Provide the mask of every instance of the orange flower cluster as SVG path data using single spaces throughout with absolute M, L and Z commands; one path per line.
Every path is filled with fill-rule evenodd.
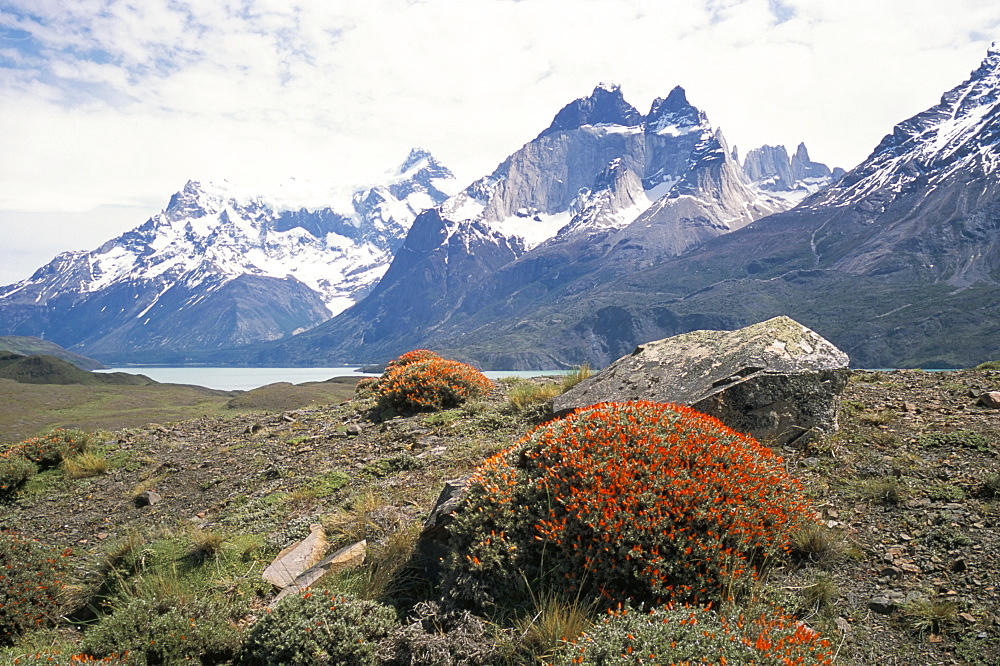
M 54 615 L 59 605 L 59 596 L 64 586 L 63 578 L 68 568 L 67 560 L 73 553 L 68 549 L 60 551 L 12 532 L 4 531 L 0 533 L 0 644 L 10 641 L 24 630 L 41 625 Z
M 459 532 L 466 530 L 467 559 L 458 565 L 488 576 L 491 569 L 555 573 L 564 577 L 569 588 L 593 589 L 611 600 L 708 602 L 722 598 L 734 579 L 754 575 L 762 562 L 787 549 L 791 533 L 812 515 L 797 481 L 788 476 L 779 457 L 753 439 L 687 407 L 647 402 L 597 404 L 535 429 L 519 443 L 487 460 L 471 478 L 467 514 L 457 522 Z
M 386 365 L 387 372 L 393 369 L 397 369 L 415 362 L 441 358 L 438 354 L 432 351 L 424 349 L 417 349 L 405 353 L 390 362 Z
M 44 468 L 57 464 L 66 456 L 82 452 L 83 444 L 72 432 L 61 429 L 57 429 L 44 436 L 29 438 L 9 447 L 3 454 L 18 454 Z
M 388 364 L 385 374 L 370 388 L 378 398 L 381 406 L 398 410 L 431 411 L 457 406 L 471 399 L 488 394 L 493 388 L 492 382 L 472 366 L 453 360 L 443 359 L 426 350 L 416 350 L 402 355 Z
M 65 456 L 80 453 L 83 449 L 84 443 L 80 441 L 69 431 L 58 429 L 47 435 L 32 438 L 7 446 L 0 454 L 0 495 L 13 491 L 24 481 L 34 475 L 39 469 L 57 465 Z

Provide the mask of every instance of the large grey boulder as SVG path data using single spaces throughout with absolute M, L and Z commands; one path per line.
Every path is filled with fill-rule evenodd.
M 641 345 L 630 355 L 619 359 L 605 369 L 555 399 L 553 405 L 556 415 L 601 402 L 644 400 L 685 405 L 716 417 L 733 429 L 747 433 L 766 444 L 785 444 L 820 433 L 828 433 L 837 430 L 837 409 L 848 375 L 848 356 L 815 332 L 787 317 L 782 316 L 734 331 L 696 331 Z

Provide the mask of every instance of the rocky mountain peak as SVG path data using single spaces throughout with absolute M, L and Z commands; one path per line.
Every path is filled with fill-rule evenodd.
M 691 131 L 702 126 L 708 126 L 708 120 L 705 114 L 689 103 L 684 90 L 681 86 L 675 86 L 666 98 L 656 98 L 653 102 L 649 112 L 645 118 L 646 131 L 652 133 L 677 135 Z
M 642 121 L 643 117 L 633 106 L 626 102 L 619 86 L 615 84 L 599 83 L 589 97 L 577 99 L 564 107 L 556 114 L 551 125 L 538 136 L 540 137 L 555 133 L 579 128 L 588 125 L 617 125 L 629 127 L 639 125 Z
M 396 173 L 401 175 L 411 170 L 417 169 L 422 161 L 427 161 L 436 163 L 431 153 L 426 149 L 419 147 L 414 147 L 400 166 L 397 168 Z
M 772 146 L 766 145 L 748 151 L 742 165 L 743 171 L 755 188 L 778 195 L 788 200 L 797 201 L 838 180 L 845 173 L 841 168 L 830 169 L 827 165 L 813 161 L 804 143 L 800 142 L 791 158 L 783 145 Z
M 980 65 L 967 80 L 944 94 L 939 104 L 896 125 L 863 163 L 845 175 L 837 187 L 810 205 L 859 205 L 877 214 L 901 195 L 918 190 L 932 189 L 958 171 L 983 176 L 996 173 L 1000 168 L 1000 50 L 994 44 Z

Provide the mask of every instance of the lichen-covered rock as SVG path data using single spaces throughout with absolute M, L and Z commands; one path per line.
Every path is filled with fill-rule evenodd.
M 735 331 L 696 331 L 641 345 L 630 355 L 617 360 L 607 368 L 554 400 L 553 407 L 557 414 L 598 403 L 643 400 L 687 405 L 718 418 L 733 429 L 750 434 L 763 443 L 785 444 L 814 433 L 836 431 L 839 399 L 847 380 L 849 359 L 846 354 L 813 331 L 789 318 L 782 316 Z

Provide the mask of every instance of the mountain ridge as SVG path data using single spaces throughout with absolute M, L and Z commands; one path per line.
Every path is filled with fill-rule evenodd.
M 419 215 L 384 277 L 366 298 L 330 321 L 283 342 L 248 351 L 249 363 L 319 363 L 321 359 L 364 362 L 376 356 L 388 357 L 434 339 L 487 311 L 500 314 L 496 305 L 523 296 L 525 289 L 548 292 L 577 277 L 583 264 L 615 263 L 619 275 L 681 253 L 715 235 L 728 233 L 762 217 L 788 208 L 792 203 L 754 188 L 740 165 L 732 159 L 723 134 L 709 124 L 706 114 L 689 103 L 682 87 L 654 101 L 646 117 L 625 102 L 619 87 L 601 84 L 591 94 L 564 107 L 545 131 L 503 161 L 496 169 L 447 201 Z
M 291 180 L 269 195 L 245 192 L 230 184 L 189 181 L 171 199 L 162 212 L 93 250 L 62 253 L 27 279 L 0 289 L 0 333 L 36 335 L 103 359 L 140 360 L 149 352 L 169 352 L 182 359 L 201 350 L 240 346 L 288 336 L 318 324 L 362 298 L 379 279 L 419 211 L 443 201 L 454 188 L 454 176 L 425 150 L 413 149 L 402 164 L 373 185 L 341 192 Z

